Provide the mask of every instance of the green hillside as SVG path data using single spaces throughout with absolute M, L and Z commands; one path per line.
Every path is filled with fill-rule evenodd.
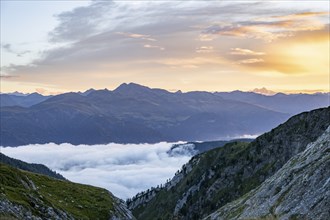
M 74 183 L 63 180 L 59 180 L 42 175 L 29 172 L 17 169 L 1 163 L 0 170 L 1 193 L 0 198 L 1 205 L 0 212 L 0 217 L 13 217 L 19 219 L 26 219 L 32 217 L 40 217 L 44 219 L 109 219 L 113 216 L 124 216 L 128 214 L 123 211 L 117 199 L 112 195 L 107 190 L 91 186 Z M 121 219 L 130 219 L 124 217 Z

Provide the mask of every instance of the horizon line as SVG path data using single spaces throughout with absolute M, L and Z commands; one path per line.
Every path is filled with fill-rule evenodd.
M 251 90 L 241 90 L 239 89 L 222 91 L 220 90 L 215 91 L 215 90 L 211 91 L 203 90 L 195 90 L 183 91 L 180 89 L 165 89 L 157 87 L 151 87 L 140 84 L 133 82 L 131 82 L 127 83 L 125 82 L 118 85 L 118 86 L 113 89 L 105 88 L 94 88 L 92 87 L 87 89 L 81 90 L 66 91 L 52 92 L 44 92 L 38 91 L 37 87 L 34 92 L 24 92 L 16 90 L 14 91 L 8 91 L 4 92 L 0 91 L 0 94 L 4 94 L 15 95 L 16 92 L 18 96 L 19 95 L 28 95 L 36 93 L 45 96 L 49 96 L 53 95 L 54 96 L 62 94 L 71 93 L 84 93 L 90 90 L 100 91 L 101 90 L 115 91 L 117 89 L 122 86 L 129 85 L 134 85 L 143 87 L 151 89 L 159 89 L 164 90 L 171 93 L 175 93 L 180 92 L 178 93 L 201 92 L 208 92 L 210 93 L 225 92 L 229 93 L 234 92 L 242 92 L 247 93 L 249 92 L 266 96 L 273 96 L 279 94 L 291 95 L 300 94 L 307 94 L 311 95 L 316 94 L 330 94 L 330 90 L 326 91 L 322 89 L 310 90 L 303 89 L 299 90 L 300 89 L 294 90 L 270 90 L 265 87 L 259 88 L 255 88 Z

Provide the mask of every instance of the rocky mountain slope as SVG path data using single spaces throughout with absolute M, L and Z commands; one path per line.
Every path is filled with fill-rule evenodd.
M 234 201 L 257 187 L 269 177 L 275 174 L 286 163 L 294 156 L 305 150 L 306 146 L 317 139 L 326 129 L 330 124 L 330 107 L 306 112 L 292 117 L 288 121 L 267 133 L 260 136 L 254 141 L 250 143 L 231 143 L 224 146 L 193 157 L 189 163 L 183 166 L 182 170 L 175 175 L 173 179 L 160 188 L 156 188 L 140 193 L 132 199 L 127 201 L 129 207 L 137 219 L 200 219 L 204 217 L 230 202 Z
M 263 218 L 276 219 L 311 219 L 326 220 L 330 218 L 330 207 L 329 209 L 330 200 L 330 125 L 325 133 L 314 142 L 309 144 L 304 151 L 293 157 L 277 172 L 265 181 L 261 186 L 245 195 L 240 199 L 226 205 L 206 218 L 207 220 L 222 219 L 259 219 Z
M 126 208 L 122 201 L 114 197 L 111 193 L 104 189 L 70 182 L 69 181 L 59 180 L 42 175 L 20 170 L 1 163 L 0 164 L 0 180 L 1 184 L 0 195 L 0 218 L 3 219 L 74 219 L 103 219 L 122 220 L 135 219 Z
M 53 171 L 46 166 L 42 164 L 27 163 L 23 161 L 12 158 L 0 153 L 0 163 L 2 163 L 18 169 L 19 169 L 45 175 L 50 177 L 58 179 L 65 180 L 65 178 L 61 175 L 60 174 Z

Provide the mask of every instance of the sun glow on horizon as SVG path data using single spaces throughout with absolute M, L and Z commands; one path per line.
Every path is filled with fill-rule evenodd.
M 28 93 L 41 91 L 45 94 L 55 94 L 73 91 L 84 91 L 90 89 L 114 89 L 122 83 L 134 82 L 153 88 L 160 88 L 172 91 L 179 90 L 186 91 L 227 91 L 240 90 L 247 91 L 264 87 L 277 92 L 295 91 L 299 92 L 310 91 L 329 92 L 330 83 L 329 30 L 329 1 L 318 1 L 312 4 L 299 4 L 293 1 L 265 2 L 245 1 L 244 3 L 226 2 L 219 4 L 215 1 L 201 2 L 182 2 L 178 5 L 173 2 L 140 2 L 136 5 L 121 1 L 107 2 L 108 1 L 78 3 L 76 8 L 72 4 L 57 6 L 62 2 L 52 3 L 58 7 L 54 12 L 56 21 L 52 20 L 47 28 L 44 23 L 39 27 L 37 22 L 35 26 L 28 25 L 34 20 L 45 18 L 45 13 L 38 13 L 44 6 L 50 14 L 52 9 L 46 2 L 41 8 L 29 3 L 7 2 L 1 8 L 1 92 L 11 92 L 18 91 Z M 20 16 L 21 4 L 25 6 L 24 21 Z M 16 34 L 21 29 L 26 30 L 27 37 Z M 149 11 L 142 18 L 141 11 Z M 27 14 L 35 14 L 31 20 Z M 31 41 L 37 37 L 38 43 Z M 281 10 L 273 10 L 274 6 Z

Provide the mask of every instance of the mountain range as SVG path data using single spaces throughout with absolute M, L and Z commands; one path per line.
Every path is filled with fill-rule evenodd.
M 32 94 L 25 96 L 16 96 L 1 94 L 1 139 L 1 146 L 15 146 L 39 143 L 62 143 L 67 142 L 73 144 L 102 144 L 111 142 L 124 143 L 153 143 L 163 141 L 173 142 L 178 141 L 201 141 L 227 139 L 231 137 L 260 134 L 283 122 L 292 115 L 316 107 L 329 106 L 329 94 L 304 95 L 287 95 L 279 94 L 272 96 L 265 96 L 254 93 L 234 92 L 228 93 L 192 92 L 183 93 L 179 92 L 172 93 L 161 89 L 153 89 L 133 83 L 128 84 L 124 83 L 114 90 L 89 90 L 83 93 L 67 93 L 59 95 L 46 97 L 38 94 Z M 9 101 L 8 97 L 20 104 L 13 106 L 5 106 Z
M 297 114 L 302 112 L 307 111 L 321 107 L 325 107 L 330 105 L 330 93 L 301 94 L 289 94 L 279 93 L 272 95 L 264 95 L 253 92 L 232 91 L 234 92 L 216 92 L 215 94 L 220 96 L 226 99 L 234 100 L 248 103 L 252 104 L 276 111 L 285 113 L 289 113 L 291 115 Z

